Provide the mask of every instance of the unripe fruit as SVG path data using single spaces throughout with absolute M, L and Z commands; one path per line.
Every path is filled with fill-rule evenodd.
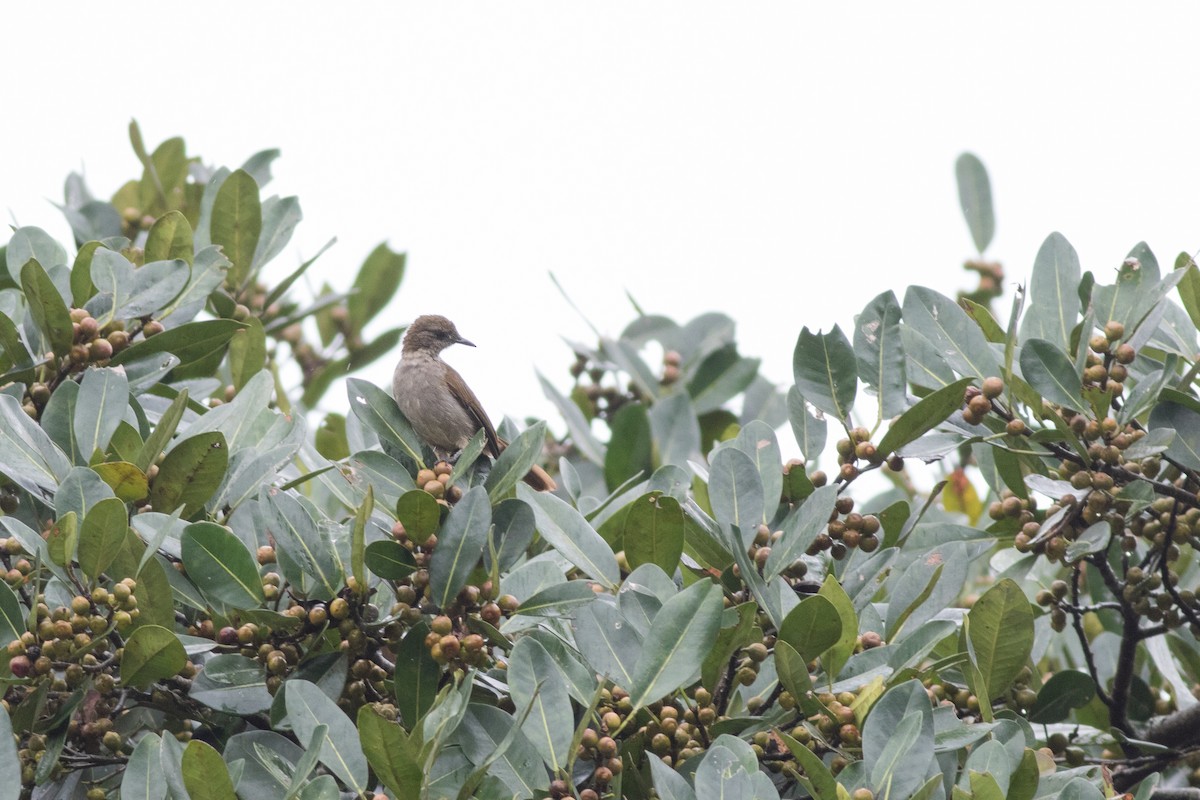
M 1004 381 L 999 377 L 995 376 L 991 376 L 984 379 L 982 386 L 982 393 L 984 397 L 990 400 L 1000 396 L 1004 390 Z

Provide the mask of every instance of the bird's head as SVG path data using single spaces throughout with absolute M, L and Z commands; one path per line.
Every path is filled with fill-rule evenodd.
M 424 352 L 435 356 L 448 347 L 455 344 L 462 344 L 474 347 L 474 344 L 460 335 L 452 321 L 441 315 L 421 315 L 408 326 L 403 342 L 402 353 Z

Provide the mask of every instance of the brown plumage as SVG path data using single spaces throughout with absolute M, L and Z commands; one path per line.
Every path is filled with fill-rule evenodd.
M 461 336 L 450 319 L 437 315 L 421 315 L 409 327 L 402 343 L 402 356 L 393 376 L 393 397 L 419 437 L 442 455 L 448 455 L 461 450 L 481 428 L 485 433 L 485 451 L 495 459 L 508 444 L 499 437 L 477 397 L 458 373 L 440 358 L 441 351 L 454 344 L 475 345 Z M 523 480 L 539 491 L 553 491 L 557 485 L 541 467 L 535 466 Z

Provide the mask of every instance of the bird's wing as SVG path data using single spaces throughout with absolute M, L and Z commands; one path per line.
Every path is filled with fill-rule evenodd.
M 478 399 L 471 389 L 456 371 L 447 364 L 447 383 L 452 395 L 467 413 L 485 432 L 485 450 L 494 458 L 498 457 L 502 449 L 496 431 Z

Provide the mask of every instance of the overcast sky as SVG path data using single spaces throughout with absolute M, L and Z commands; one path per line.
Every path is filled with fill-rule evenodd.
M 682 321 L 712 309 L 737 320 L 743 353 L 761 356 L 769 378 L 791 381 L 791 353 L 800 328 L 851 327 L 853 315 L 877 292 L 918 282 L 948 293 L 972 286 L 960 263 L 974 252 L 957 204 L 953 163 L 963 149 L 978 153 L 991 172 L 998 224 L 990 254 L 1005 262 L 1011 284 L 1023 280 L 1045 235 L 1060 229 L 1103 283 L 1134 243 L 1145 238 L 1163 262 L 1200 247 L 1200 137 L 1196 57 L 1200 6 L 1090 3 L 920 4 L 557 2 L 451 4 L 246 2 L 191 4 L 10 3 L 4 10 L 0 73 L 4 75 L 0 207 L 6 218 L 45 227 L 69 244 L 69 231 L 52 205 L 69 170 L 84 168 L 94 192 L 105 197 L 140 171 L 125 132 L 135 116 L 150 146 L 177 134 L 208 163 L 236 165 L 260 148 L 281 147 L 271 192 L 299 195 L 306 219 L 276 268 L 288 271 L 335 234 L 340 240 L 312 273 L 343 287 L 366 254 L 381 239 L 409 253 L 409 276 L 378 330 L 430 311 L 449 315 L 480 348 L 448 354 L 494 416 L 554 415 L 536 385 L 535 367 L 565 388 L 572 355 L 560 338 L 591 338 L 547 276 L 553 271 L 592 322 L 614 335 L 633 317 L 626 290 L 647 309 Z M 391 359 L 366 374 L 383 385 L 390 381 Z

